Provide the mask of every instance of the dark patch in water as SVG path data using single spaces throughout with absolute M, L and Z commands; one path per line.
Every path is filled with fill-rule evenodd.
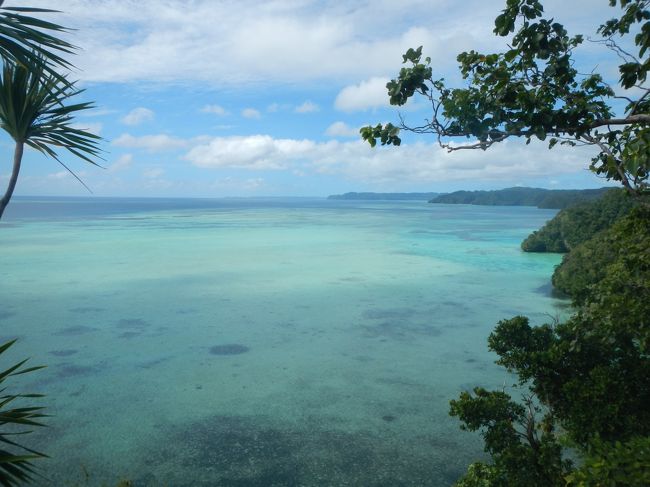
M 465 360 L 466 363 L 476 363 L 477 361 L 477 360 L 473 358 L 470 358 Z
M 363 313 L 363 317 L 367 319 L 371 319 L 376 320 L 380 319 L 382 320 L 407 319 L 411 317 L 415 314 L 415 310 L 408 308 L 394 308 L 392 309 L 373 309 L 367 310 Z
M 78 353 L 78 350 L 70 349 L 66 349 L 68 350 L 55 350 L 48 352 L 52 355 L 58 357 L 65 357 Z
M 83 325 L 78 325 L 76 326 L 72 326 L 61 329 L 53 334 L 55 335 L 62 336 L 75 336 L 97 331 L 97 329 L 95 328 Z
M 391 414 L 382 416 L 382 420 L 386 422 L 392 422 L 396 420 L 397 418 L 393 415 L 389 415 Z
M 144 455 L 151 470 L 168 472 L 171 476 L 165 479 L 168 485 L 179 487 L 237 486 L 244 487 L 295 487 L 337 486 L 392 487 L 449 485 L 464 471 L 466 458 L 462 455 L 445 462 L 432 462 L 432 452 L 437 452 L 436 448 L 419 449 L 412 446 L 408 440 L 393 437 L 381 437 L 365 431 L 353 432 L 319 428 L 315 423 L 281 425 L 263 417 L 223 416 L 216 415 L 188 424 L 164 425 L 158 430 L 162 435 Z M 156 482 L 146 472 L 142 472 L 148 482 Z M 435 437 L 424 441 L 436 442 Z
M 249 351 L 249 347 L 239 344 L 225 344 L 223 345 L 218 345 L 212 346 L 209 350 L 211 354 L 216 355 L 236 355 L 245 353 Z
M 88 306 L 88 307 L 81 306 L 81 307 L 70 308 L 68 311 L 73 313 L 82 314 L 101 312 L 105 311 L 105 309 L 104 308 Z
M 193 314 L 197 312 L 197 309 L 193 308 L 185 308 L 183 309 L 179 309 L 175 311 L 175 313 L 180 315 Z
M 142 333 L 138 331 L 127 331 L 118 335 L 118 338 L 126 339 L 130 339 L 142 335 Z
M 71 397 L 78 397 L 80 396 L 85 392 L 87 388 L 85 384 L 73 392 L 68 395 Z
M 366 279 L 359 277 L 352 276 L 348 277 L 343 277 L 338 279 L 338 281 L 345 282 L 350 282 L 354 283 L 359 282 L 364 282 L 367 280 Z
M 123 318 L 118 321 L 116 325 L 119 328 L 142 329 L 149 327 L 151 325 L 146 321 L 139 318 Z
M 16 314 L 13 312 L 4 310 L 0 310 L 0 320 L 5 320 L 14 316 Z
M 412 381 L 407 380 L 402 378 L 388 377 L 377 378 L 376 381 L 377 383 L 386 384 L 393 386 L 414 387 L 422 387 L 422 384 Z
M 137 364 L 137 367 L 147 369 L 149 369 L 166 361 L 167 361 L 172 357 L 159 357 L 161 358 L 154 359 Z
M 420 336 L 428 336 L 433 337 L 441 335 L 441 330 L 435 326 L 424 324 L 413 323 L 406 321 L 385 321 L 371 325 L 362 326 L 366 331 L 365 335 L 370 338 L 386 337 L 395 340 L 410 340 Z
M 56 369 L 56 376 L 61 379 L 65 378 L 69 378 L 90 375 L 95 373 L 99 370 L 96 367 L 71 364 L 59 364 Z

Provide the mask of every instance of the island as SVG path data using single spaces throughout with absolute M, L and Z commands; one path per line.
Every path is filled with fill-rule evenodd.
M 524 187 L 512 187 L 499 190 L 459 191 L 439 195 L 429 200 L 430 203 L 449 204 L 461 204 L 503 206 L 533 206 L 546 209 L 563 209 L 576 203 L 596 200 L 605 194 L 609 188 L 574 190 L 576 189 L 558 190 Z

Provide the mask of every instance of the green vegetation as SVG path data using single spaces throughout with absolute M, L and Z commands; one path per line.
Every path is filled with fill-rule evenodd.
M 72 127 L 74 114 L 92 107 L 92 103 L 79 103 L 66 105 L 71 98 L 81 93 L 66 77 L 55 72 L 51 64 L 68 67 L 68 63 L 47 48 L 53 48 L 69 53 L 71 46 L 37 29 L 63 31 L 62 27 L 23 15 L 16 15 L 10 11 L 29 12 L 49 12 L 45 10 L 25 8 L 19 9 L 4 8 L 10 12 L 0 12 L 0 51 L 3 67 L 0 83 L 0 126 L 16 141 L 11 174 L 5 194 L 0 200 L 0 219 L 13 194 L 20 171 L 25 144 L 48 156 L 53 158 L 81 182 L 78 178 L 59 157 L 54 148 L 62 147 L 77 157 L 97 166 L 93 159 L 100 154 L 99 144 L 100 137 L 87 131 Z
M 326 199 L 333 200 L 403 200 L 426 201 L 439 195 L 436 193 L 385 193 L 363 192 L 349 192 L 339 195 L 331 195 Z
M 40 422 L 41 418 L 46 417 L 42 413 L 42 407 L 20 405 L 20 408 L 14 405 L 24 399 L 31 399 L 43 397 L 37 394 L 8 394 L 4 382 L 9 378 L 35 371 L 43 367 L 37 367 L 23 368 L 27 360 L 24 360 L 0 372 L 0 429 L 0 480 L 0 485 L 8 487 L 19 485 L 23 482 L 32 480 L 34 476 L 34 468 L 31 461 L 46 456 L 21 444 L 14 438 L 30 432 L 23 427 L 36 426 L 43 426 Z M 15 342 L 15 340 L 0 345 L 0 355 L 7 351 Z
M 23 7 L 3 7 L 4 0 L 0 0 L 0 56 L 4 62 L 9 62 L 23 66 L 29 69 L 45 61 L 46 70 L 48 74 L 58 76 L 56 68 L 69 68 L 73 66 L 61 55 L 73 53 L 76 47 L 52 34 L 67 32 L 67 29 L 59 25 L 26 15 L 28 13 L 51 13 L 56 11 L 46 9 Z
M 580 190 L 552 190 L 536 188 L 517 187 L 498 190 L 484 191 L 459 191 L 440 195 L 430 200 L 429 203 L 454 204 L 489 205 L 498 206 L 534 206 L 547 209 L 563 209 L 578 202 L 595 200 L 607 192 L 607 188 Z
M 399 128 L 436 136 L 447 150 L 484 149 L 509 138 L 549 140 L 549 145 L 593 145 L 599 152 L 591 161 L 590 170 L 607 179 L 618 181 L 635 202 L 615 191 L 593 206 L 581 205 L 561 213 L 556 220 L 528 240 L 525 246 L 536 250 L 564 248 L 570 252 L 554 277 L 554 284 L 572 296 L 575 314 L 564 322 L 532 326 L 524 315 L 500 321 L 488 340 L 489 348 L 499 356 L 497 362 L 518 377 L 510 392 L 478 388 L 451 401 L 450 414 L 460 419 L 463 429 L 480 432 L 491 461 L 473 463 L 457 484 L 462 487 L 639 486 L 650 484 L 650 250 L 650 204 L 640 196 L 649 193 L 650 151 L 650 89 L 645 85 L 650 65 L 650 0 L 609 0 L 618 17 L 605 21 L 598 29 L 601 47 L 610 49 L 619 57 L 619 84 L 629 97 L 622 116 L 615 115 L 615 91 L 596 71 L 581 75 L 574 67 L 573 50 L 584 41 L 581 35 L 570 36 L 562 24 L 546 18 L 540 0 L 506 0 L 506 7 L 495 21 L 495 35 L 512 36 L 505 52 L 485 55 L 472 51 L 459 54 L 460 72 L 467 81 L 466 87 L 451 89 L 433 76 L 430 58 L 422 60 L 422 48 L 407 50 L 399 76 L 387 84 L 391 104 L 403 106 L 414 95 L 424 96 L 434 109 L 432 117 L 419 127 L 381 125 L 363 127 L 360 135 L 372 145 L 400 145 Z M 618 37 L 630 38 L 624 49 L 618 45 Z M 455 138 L 475 140 L 462 145 L 450 141 Z
M 463 393 L 459 399 L 451 402 L 451 414 L 460 418 L 466 429 L 482 431 L 487 451 L 492 456 L 493 464 L 475 463 L 458 485 L 465 486 L 550 485 L 603 485 L 647 485 L 650 468 L 650 367 L 650 312 L 650 207 L 639 206 L 608 229 L 572 250 L 561 277 L 567 285 L 560 288 L 573 297 L 578 312 L 564 323 L 531 327 L 527 318 L 520 316 L 500 322 L 489 338 L 489 348 L 499 356 L 498 363 L 517 375 L 519 380 L 514 390 L 523 389 L 524 405 L 505 392 L 476 389 L 473 394 Z M 567 461 L 567 444 L 579 458 L 577 464 Z
M 496 19 L 494 33 L 503 37 L 511 35 L 506 52 L 485 54 L 472 51 L 459 54 L 460 73 L 467 82 L 463 88 L 447 88 L 444 79 L 435 79 L 430 58 L 422 59 L 422 47 L 408 50 L 402 59 L 405 64 L 398 76 L 386 85 L 391 105 L 403 106 L 415 95 L 423 97 L 433 108 L 432 117 L 416 128 L 402 123 L 400 127 L 391 124 L 362 127 L 361 137 L 374 147 L 378 142 L 384 145 L 401 145 L 400 129 L 435 136 L 442 147 L 451 152 L 464 149 L 486 149 L 509 138 L 523 138 L 528 143 L 533 139 L 548 140 L 549 149 L 557 145 L 592 145 L 599 152 L 591 161 L 590 169 L 600 176 L 620 182 L 630 193 L 641 193 L 647 191 L 650 168 L 650 101 L 645 83 L 650 66 L 650 30 L 648 26 L 648 0 L 610 0 L 611 7 L 619 5 L 623 10 L 621 16 L 607 21 L 598 28 L 602 45 L 619 55 L 620 87 L 624 89 L 636 88 L 637 99 L 627 98 L 624 115 L 617 117 L 613 106 L 619 105 L 615 91 L 596 71 L 582 75 L 574 66 L 573 52 L 585 40 L 583 35 L 569 36 L 563 25 L 551 19 L 545 19 L 542 3 L 538 0 L 506 0 L 506 7 Z M 614 38 L 632 35 L 636 51 L 621 48 Z M 464 141 L 473 137 L 474 142 L 456 144 L 455 139 Z
M 590 239 L 598 233 L 608 228 L 615 222 L 630 212 L 633 207 L 639 204 L 638 200 L 631 197 L 622 190 L 618 189 L 610 189 L 602 197 L 595 201 L 579 203 L 561 211 L 551 220 L 546 223 L 540 230 L 534 232 L 522 242 L 522 250 L 529 252 L 551 252 L 564 253 L 572 249 L 577 245 Z

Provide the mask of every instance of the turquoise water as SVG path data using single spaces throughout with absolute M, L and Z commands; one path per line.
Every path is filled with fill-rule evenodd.
M 480 437 L 459 430 L 457 419 L 448 417 L 448 401 L 475 385 L 498 388 L 512 381 L 487 350 L 486 338 L 498 320 L 523 313 L 539 324 L 562 312 L 562 303 L 548 295 L 548 282 L 560 256 L 527 254 L 519 250 L 519 241 L 554 215 L 554 211 L 517 207 L 480 207 L 403 202 L 338 202 L 313 199 L 211 200 L 20 199 L 12 203 L 0 228 L 2 282 L 0 286 L 0 339 L 21 338 L 1 366 L 27 355 L 49 367 L 14 383 L 22 388 L 47 394 L 48 428 L 33 434 L 31 440 L 52 457 L 39 463 L 46 478 L 40 485 L 107 485 L 128 477 L 138 486 L 449 485 L 482 451 Z

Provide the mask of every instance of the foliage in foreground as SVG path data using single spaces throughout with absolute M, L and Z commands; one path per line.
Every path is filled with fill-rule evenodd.
M 28 360 L 24 360 L 0 372 L 0 485 L 11 487 L 33 479 L 35 472 L 32 460 L 45 457 L 45 455 L 23 445 L 16 438 L 31 431 L 25 427 L 42 426 L 41 419 L 46 416 L 42 413 L 44 407 L 19 405 L 16 404 L 25 398 L 29 400 L 43 396 L 36 394 L 10 394 L 4 384 L 10 378 L 38 370 L 44 367 L 23 367 Z M 15 342 L 15 340 L 0 345 L 0 355 L 7 351 Z
M 47 31 L 65 31 L 63 27 L 20 14 L 15 12 L 52 12 L 48 10 L 25 8 L 8 8 L 0 9 L 0 53 L 3 65 L 0 83 L 0 127 L 10 135 L 15 143 L 14 155 L 11 174 L 6 190 L 0 201 L 0 219 L 13 194 L 21 167 L 25 145 L 33 148 L 45 155 L 53 158 L 81 182 L 62 160 L 56 150 L 63 147 L 72 155 L 97 166 L 94 160 L 101 152 L 99 147 L 100 137 L 88 131 L 73 126 L 74 117 L 78 112 L 92 108 L 92 103 L 70 103 L 71 99 L 81 93 L 67 77 L 56 72 L 55 66 L 69 67 L 68 63 L 51 49 L 71 53 L 72 46 L 56 38 Z
M 648 485 L 650 466 L 650 326 L 650 205 L 642 200 L 631 210 L 615 203 L 604 214 L 592 215 L 575 229 L 561 223 L 543 233 L 532 246 L 551 248 L 561 242 L 570 252 L 553 282 L 573 297 L 575 313 L 567 322 L 532 326 L 524 315 L 501 321 L 489 338 L 489 348 L 499 356 L 498 363 L 519 377 L 512 394 L 478 388 L 451 402 L 451 414 L 459 418 L 464 429 L 481 432 L 490 463 L 474 462 L 457 485 L 464 487 L 635 486 Z M 650 0 L 609 0 L 619 15 L 597 27 L 601 44 L 619 57 L 619 89 L 627 90 L 621 98 L 596 70 L 583 75 L 575 68 L 574 51 L 584 40 L 582 35 L 570 36 L 562 24 L 546 17 L 540 0 L 506 0 L 506 7 L 495 21 L 495 35 L 512 36 L 505 52 L 493 54 L 466 52 L 457 56 L 466 87 L 448 88 L 443 80 L 434 77 L 430 58 L 422 59 L 422 48 L 407 50 L 399 76 L 386 84 L 391 104 L 401 106 L 414 96 L 423 96 L 433 108 L 432 117 L 419 126 L 383 124 L 361 128 L 361 136 L 372 145 L 401 145 L 400 128 L 420 134 L 432 134 L 447 150 L 484 149 L 511 138 L 548 140 L 550 149 L 556 145 L 591 145 L 599 151 L 589 167 L 597 175 L 619 182 L 628 193 L 638 198 L 650 191 L 650 88 L 646 86 L 650 63 Z M 620 48 L 618 37 L 628 38 L 631 47 Z M 621 114 L 615 113 L 623 98 L 627 102 Z
M 57 34 L 67 32 L 66 28 L 54 23 L 45 21 L 26 14 L 43 13 L 51 13 L 56 11 L 47 9 L 24 7 L 10 7 L 4 6 L 4 0 L 0 0 L 0 57 L 5 61 L 12 62 L 30 69 L 46 60 L 48 74 L 58 76 L 55 68 L 71 68 L 72 66 L 62 55 L 74 53 L 75 46 L 59 38 Z
M 435 136 L 441 146 L 450 151 L 466 149 L 485 149 L 512 138 L 548 140 L 549 149 L 557 145 L 591 145 L 598 151 L 590 166 L 591 170 L 602 177 L 620 182 L 631 194 L 647 192 L 650 172 L 650 89 L 646 85 L 650 62 L 649 0 L 610 0 L 611 7 L 619 5 L 623 10 L 619 17 L 607 21 L 598 28 L 599 42 L 619 57 L 619 85 L 623 90 L 636 89 L 625 93 L 624 113 L 617 113 L 621 98 L 603 76 L 594 70 L 586 74 L 577 71 L 573 57 L 575 49 L 584 42 L 584 35 L 570 35 L 561 23 L 544 17 L 543 4 L 538 0 L 506 0 L 506 7 L 496 19 L 494 34 L 510 38 L 505 52 L 487 54 L 471 51 L 458 54 L 460 73 L 467 82 L 464 87 L 450 88 L 444 80 L 435 78 L 430 58 L 422 58 L 422 47 L 408 50 L 403 57 L 404 65 L 398 76 L 387 84 L 391 105 L 403 106 L 414 96 L 423 97 L 432 108 L 432 115 L 419 126 L 407 125 L 402 118 L 399 126 L 390 124 L 362 127 L 361 136 L 372 145 L 401 145 L 400 129 Z M 633 47 L 620 48 L 616 39 L 628 36 Z
M 528 318 L 521 316 L 501 321 L 489 338 L 489 348 L 499 356 L 498 363 L 517 375 L 519 380 L 517 387 L 530 394 L 525 407 L 505 392 L 476 389 L 473 394 L 463 393 L 459 399 L 451 402 L 451 414 L 459 417 L 465 429 L 481 431 L 485 441 L 485 449 L 492 456 L 493 464 L 474 464 L 459 484 L 464 487 L 526 485 L 532 486 L 577 485 L 647 485 L 650 462 L 650 321 L 650 208 L 639 207 L 601 236 L 582 244 L 598 249 L 599 253 L 589 255 L 582 264 L 597 269 L 580 289 L 577 313 L 564 323 L 531 327 Z M 571 445 L 574 456 L 580 459 L 577 466 L 568 462 L 566 445 Z

